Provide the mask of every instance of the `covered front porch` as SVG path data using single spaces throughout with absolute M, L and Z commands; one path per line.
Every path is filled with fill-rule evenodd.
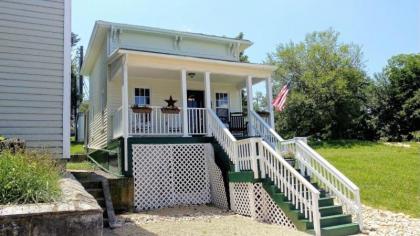
M 253 111 L 253 85 L 265 81 L 265 91 L 268 99 L 267 104 L 271 104 L 272 95 L 271 66 L 185 57 L 133 51 L 120 50 L 119 54 L 110 58 L 109 67 L 109 84 L 107 93 L 114 96 L 108 96 L 112 125 L 112 139 L 120 137 L 153 136 L 177 136 L 188 137 L 198 135 L 212 136 L 209 130 L 209 111 L 214 112 L 223 124 L 235 134 L 246 136 L 254 135 L 252 128 L 248 126 L 248 122 L 245 111 Z M 273 111 L 269 105 L 266 122 L 273 125 Z M 243 96 L 242 91 L 245 87 L 246 97 L 246 107 L 243 107 Z

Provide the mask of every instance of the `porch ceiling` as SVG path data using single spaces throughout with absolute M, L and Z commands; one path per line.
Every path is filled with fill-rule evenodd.
M 161 69 L 132 65 L 128 65 L 128 74 L 130 78 L 141 78 L 164 79 L 171 79 L 180 80 L 181 76 L 181 71 L 175 70 Z M 225 74 L 211 73 L 210 78 L 211 78 L 211 82 L 218 83 L 234 84 L 239 88 L 244 88 L 246 85 L 246 77 L 242 76 L 233 75 Z M 200 72 L 191 71 L 187 71 L 187 73 L 194 73 L 193 77 L 187 75 L 187 81 L 199 81 L 204 83 L 204 73 Z M 263 78 L 253 78 L 253 84 L 256 84 L 264 80 Z

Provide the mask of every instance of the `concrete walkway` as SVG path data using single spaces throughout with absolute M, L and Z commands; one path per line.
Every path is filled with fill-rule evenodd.
M 227 236 L 233 235 L 244 236 L 277 236 L 281 235 L 293 236 L 308 235 L 301 232 L 276 225 L 260 223 L 248 217 L 240 216 L 233 213 L 212 207 L 204 206 L 194 206 L 190 207 L 180 207 L 160 209 L 153 211 L 138 213 L 129 213 L 118 216 L 118 219 L 123 223 L 123 227 L 112 230 L 110 229 L 104 229 L 104 236 L 132 236 L 136 235 L 155 236 L 157 235 L 162 236 Z

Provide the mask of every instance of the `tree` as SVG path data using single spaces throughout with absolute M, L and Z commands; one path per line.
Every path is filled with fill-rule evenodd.
M 79 93 L 78 88 L 79 65 L 79 63 L 80 58 L 78 51 L 79 50 L 75 48 L 80 40 L 80 39 L 77 34 L 73 33 L 71 35 L 71 43 L 73 52 L 72 53 L 71 74 L 71 120 L 72 124 L 71 127 L 75 128 L 76 126 L 77 110 L 83 98 Z
M 281 86 L 290 81 L 290 91 L 286 104 L 286 109 L 280 113 L 276 113 L 276 129 L 283 135 L 291 137 L 296 136 L 308 136 L 313 135 L 320 138 L 360 138 L 364 120 L 368 111 L 366 105 L 366 95 L 369 85 L 369 81 L 363 68 L 362 53 L 359 46 L 352 44 L 338 43 L 339 32 L 330 29 L 326 31 L 309 33 L 303 42 L 297 43 L 292 42 L 279 45 L 275 52 L 268 55 L 267 62 L 277 66 L 274 88 L 279 90 Z
M 239 53 L 239 61 L 242 62 L 249 62 L 248 56 L 243 52 L 243 51 Z M 243 40 L 244 39 L 244 35 L 243 32 L 240 32 L 236 38 L 237 39 Z
M 401 54 L 395 56 L 388 60 L 388 63 L 381 73 L 375 75 L 375 89 L 373 105 L 373 112 L 376 116 L 377 125 L 381 136 L 389 140 L 398 141 L 413 138 L 412 133 L 420 130 L 420 54 Z
M 245 89 L 242 89 L 241 92 L 241 96 L 243 111 L 245 113 L 247 113 L 247 104 L 246 93 Z M 249 61 L 248 57 L 244 52 L 240 52 L 239 55 L 239 61 L 241 62 L 248 63 Z M 243 32 L 240 32 L 236 38 L 237 39 L 243 40 L 244 39 L 244 35 Z

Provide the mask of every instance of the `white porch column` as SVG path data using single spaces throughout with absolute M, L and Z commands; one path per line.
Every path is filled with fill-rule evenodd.
M 211 109 L 211 95 L 210 78 L 210 72 L 205 72 L 204 86 L 205 90 L 205 107 L 207 110 L 210 109 Z M 209 124 L 209 114 L 206 110 L 206 117 L 207 136 L 211 136 L 211 134 Z
M 183 121 L 183 137 L 188 137 L 188 120 L 187 101 L 187 74 L 185 69 L 184 68 L 181 72 L 181 93 L 182 107 L 183 117 L 182 115 Z
M 268 107 L 268 112 L 270 113 L 269 118 L 269 124 L 271 128 L 274 128 L 274 117 L 272 101 L 273 100 L 272 89 L 272 79 L 273 78 L 270 77 L 266 78 L 266 92 Z
M 246 86 L 247 92 L 247 104 L 248 120 L 250 117 L 250 112 L 253 111 L 253 98 L 252 81 L 252 76 L 248 76 L 247 79 L 247 88 Z M 251 122 L 248 122 L 248 128 L 249 136 L 254 136 L 255 134 L 255 133 L 252 127 Z
M 125 54 L 122 59 L 122 71 L 123 75 L 122 80 L 122 112 L 123 110 L 122 119 L 123 127 L 124 149 L 124 167 L 125 171 L 128 171 L 128 143 L 127 145 L 129 129 L 128 112 L 128 73 L 127 58 L 127 54 Z

